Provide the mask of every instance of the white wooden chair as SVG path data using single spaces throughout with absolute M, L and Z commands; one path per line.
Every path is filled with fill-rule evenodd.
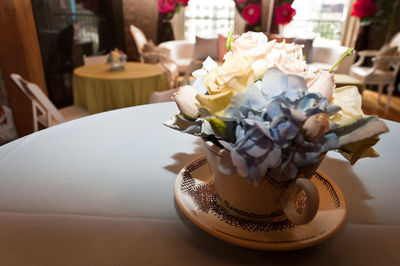
M 176 81 L 179 75 L 177 63 L 171 60 L 170 56 L 166 56 L 159 54 L 155 52 L 145 52 L 145 47 L 148 41 L 144 33 L 138 28 L 131 24 L 130 28 L 130 32 L 138 50 L 140 62 L 145 63 L 151 63 L 156 64 L 162 67 L 167 73 L 170 84 L 170 87 L 174 87 L 176 85 Z
M 170 41 L 164 42 L 159 44 L 159 47 L 167 48 L 170 52 L 170 59 L 174 61 L 177 65 L 178 71 L 181 74 L 185 74 L 187 71 L 193 59 L 195 42 L 184 40 L 173 40 L 175 41 Z M 203 59 L 201 62 L 204 61 Z
M 400 69 L 400 31 L 392 39 L 389 44 L 384 46 L 379 50 L 366 50 L 358 52 L 359 58 L 355 64 L 351 66 L 350 72 L 351 76 L 355 77 L 363 83 L 363 90 L 368 85 L 378 85 L 378 103 L 380 103 L 382 93 L 386 85 L 388 96 L 386 104 L 386 110 L 388 110 L 390 106 L 391 97 L 395 89 L 395 81 Z M 371 67 L 363 66 L 365 59 L 372 56 L 373 66 Z
M 43 92 L 39 87 L 39 86 L 24 79 L 20 75 L 16 74 L 11 74 L 11 78 L 22 91 L 31 101 L 32 105 L 34 133 L 39 130 L 39 124 L 44 127 L 48 127 L 68 121 L 82 117 L 87 116 L 88 114 L 87 110 L 79 106 L 72 105 L 59 109 L 57 109 L 49 99 Z
M 107 63 L 108 55 L 104 55 L 88 56 L 84 55 L 83 57 L 84 65 L 98 64 L 102 63 L 106 64 Z

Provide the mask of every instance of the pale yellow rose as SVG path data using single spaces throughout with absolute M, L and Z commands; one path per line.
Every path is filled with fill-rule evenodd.
M 226 108 L 230 105 L 230 100 L 234 92 L 230 91 L 226 91 L 221 93 L 213 95 L 199 95 L 201 94 L 196 95 L 196 99 L 199 103 L 198 106 L 201 107 L 207 108 L 211 113 L 219 117 L 225 117 L 224 113 Z
M 263 33 L 259 32 L 247 32 L 243 34 L 232 43 L 232 47 L 231 52 L 226 54 L 224 58 L 225 59 L 234 55 L 241 56 L 248 56 L 252 57 L 255 61 L 259 59 L 264 59 L 271 50 L 275 44 L 275 40 L 271 41 L 268 41 L 268 37 Z
M 364 116 L 361 106 L 362 106 L 362 98 L 356 86 L 345 86 L 344 87 L 336 88 L 333 93 L 332 97 L 328 103 L 340 106 L 342 110 L 337 113 L 332 117 L 331 116 L 331 121 L 335 122 L 342 126 L 353 123 L 356 120 Z
M 199 102 L 199 107 L 204 107 L 210 110 L 214 114 L 218 116 L 224 116 L 224 111 L 229 105 L 231 96 L 237 93 L 244 93 L 247 91 L 247 87 L 254 82 L 254 72 L 252 68 L 253 59 L 248 56 L 231 56 L 220 66 L 203 76 L 204 84 L 210 95 L 197 95 L 196 98 Z
M 240 56 L 231 56 L 220 66 L 203 76 L 204 83 L 210 95 L 221 93 L 227 91 L 232 91 L 235 93 L 242 93 L 246 91 L 248 86 L 249 85 L 254 82 L 254 73 L 251 67 L 253 62 L 252 58 L 247 56 L 242 57 Z

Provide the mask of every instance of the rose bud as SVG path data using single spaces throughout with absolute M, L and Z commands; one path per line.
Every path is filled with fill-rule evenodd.
M 187 118 L 191 120 L 195 120 L 199 115 L 198 107 L 197 106 L 199 103 L 197 99 L 196 100 L 196 95 L 198 94 L 197 90 L 193 87 L 189 85 L 186 85 L 181 87 L 174 93 L 173 98 L 182 114 Z
M 325 113 L 318 113 L 320 114 L 313 115 L 308 118 L 307 118 L 302 127 L 302 131 L 304 136 L 308 137 L 310 141 L 316 140 L 326 132 L 329 131 L 329 116 Z

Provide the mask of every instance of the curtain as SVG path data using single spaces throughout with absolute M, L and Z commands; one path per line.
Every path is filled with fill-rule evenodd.
M 236 8 L 246 22 L 245 31 L 254 31 L 258 32 L 261 31 L 261 12 L 262 14 L 261 6 L 262 0 L 235 0 L 235 2 Z
M 360 25 L 359 19 L 357 17 L 351 16 L 352 8 L 353 5 L 356 0 L 349 0 L 348 7 L 348 11 L 344 25 L 341 40 L 341 45 L 349 47 L 354 47 L 357 37 L 359 31 Z
M 288 1 L 282 0 L 275 0 L 273 5 L 269 8 L 271 8 L 273 12 L 272 11 L 272 16 L 270 29 L 270 33 L 273 33 L 278 34 L 279 32 L 279 25 L 274 22 L 275 20 L 275 8 L 282 5 L 284 3 Z

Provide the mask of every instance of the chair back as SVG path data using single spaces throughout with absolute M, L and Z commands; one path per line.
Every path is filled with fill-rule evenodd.
M 142 53 L 144 46 L 147 42 L 147 39 L 143 32 L 138 28 L 133 25 L 130 26 L 130 31 L 132 36 L 134 40 L 139 53 L 139 55 Z M 140 56 L 140 58 L 141 61 L 143 62 L 144 59 Z
M 393 69 L 392 73 L 393 79 L 394 80 L 396 79 L 398 74 L 400 70 L 400 56 L 393 58 L 391 64 L 392 62 L 392 71 Z
M 160 47 L 166 48 L 170 50 L 170 56 L 172 60 L 183 59 L 181 58 L 186 59 L 186 58 L 191 59 L 193 58 L 194 50 L 195 43 L 190 41 L 184 40 L 173 40 L 175 41 L 170 41 L 164 42 L 159 44 L 159 48 Z
M 58 123 L 66 122 L 63 116 L 43 92 L 37 84 L 28 81 L 24 79 L 18 74 L 11 74 L 12 79 L 21 90 L 32 102 L 34 126 L 34 131 L 38 130 L 39 115 L 38 110 L 45 118 L 45 126 L 50 127 L 52 122 L 52 118 Z
M 399 56 L 400 52 L 400 32 L 398 32 L 398 33 L 394 35 L 390 42 L 389 46 L 393 47 L 397 46 L 397 53 Z
M 176 89 L 169 89 L 169 90 L 158 92 L 159 91 L 152 92 L 151 96 L 150 97 L 149 103 L 156 103 L 165 102 L 169 102 L 173 101 L 173 95 L 176 91 Z
M 84 65 L 89 65 L 96 64 L 107 63 L 108 55 L 102 55 L 92 56 L 88 56 L 84 55 L 83 57 Z
M 311 56 L 311 61 L 314 63 L 321 63 L 328 64 L 329 68 L 334 66 L 334 65 L 345 53 L 348 49 L 348 47 L 342 46 L 334 46 L 330 47 L 326 46 L 317 46 L 313 45 Z M 354 63 L 356 55 L 354 52 L 352 55 L 348 56 L 338 65 L 334 71 L 339 74 L 348 74 L 350 70 L 352 64 Z

